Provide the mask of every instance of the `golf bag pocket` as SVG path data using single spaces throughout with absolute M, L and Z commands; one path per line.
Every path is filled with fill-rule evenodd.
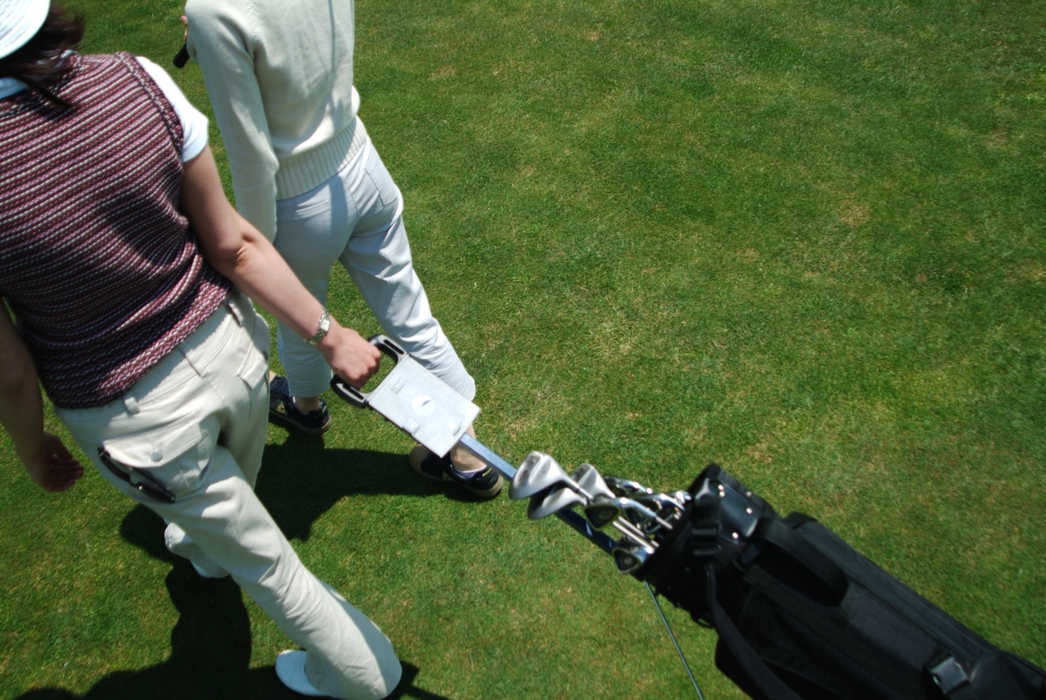
M 685 526 L 677 528 L 636 576 L 651 583 L 660 595 L 689 611 L 694 620 L 717 629 L 716 666 L 754 700 L 1046 700 L 1046 673 L 1024 660 L 1001 651 L 860 554 L 836 534 L 808 516 L 794 513 L 783 519 L 769 505 L 717 466 L 711 464 L 691 486 L 692 502 Z

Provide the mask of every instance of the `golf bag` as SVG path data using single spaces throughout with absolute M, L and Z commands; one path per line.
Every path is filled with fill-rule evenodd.
M 854 550 L 844 540 L 813 519 L 795 512 L 783 519 L 766 502 L 714 464 L 705 469 L 688 490 L 692 497 L 680 525 L 673 528 L 654 555 L 633 575 L 651 584 L 662 597 L 687 610 L 696 622 L 714 627 L 719 634 L 715 662 L 723 673 L 756 700 L 1046 700 L 1046 673 L 1024 660 L 996 648 Z

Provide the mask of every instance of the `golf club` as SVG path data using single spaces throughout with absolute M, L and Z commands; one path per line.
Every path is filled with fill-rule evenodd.
M 635 481 L 613 476 L 607 476 L 604 481 L 610 489 L 618 496 L 632 496 L 636 494 L 649 494 L 654 491 Z
M 533 451 L 525 458 L 518 469 L 512 477 L 510 487 L 510 497 L 515 500 L 526 498 L 545 490 L 554 485 L 562 483 L 581 495 L 587 502 L 592 500 L 591 494 L 580 487 L 552 457 L 543 452 Z
M 625 544 L 615 547 L 612 552 L 618 572 L 627 574 L 631 573 L 640 568 L 655 553 L 655 549 L 648 544 Z
M 555 488 L 543 497 L 540 492 L 532 497 L 527 510 L 528 516 L 531 520 L 541 519 L 576 504 L 586 503 L 582 497 L 564 486 Z
M 586 463 L 582 463 L 575 471 L 572 477 L 578 484 L 583 489 L 594 496 L 601 495 L 612 497 L 615 495 L 609 488 L 599 473 L 593 465 Z
M 670 518 L 676 517 L 683 512 L 685 505 L 668 495 L 659 493 L 638 495 L 635 498 L 636 501 L 651 508 L 663 516 Z
M 584 508 L 586 518 L 599 530 L 622 514 L 636 515 L 641 522 L 632 524 L 640 525 L 644 522 L 653 522 L 660 526 L 670 530 L 672 525 L 658 516 L 658 514 L 634 499 L 623 497 L 610 498 L 601 495 L 589 500 L 589 504 Z

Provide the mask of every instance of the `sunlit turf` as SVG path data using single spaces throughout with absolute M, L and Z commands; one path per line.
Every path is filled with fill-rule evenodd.
M 868 556 L 994 643 L 1046 665 L 1046 542 L 1042 533 L 1046 447 L 1046 118 L 1046 27 L 1042 3 L 814 2 L 379 2 L 358 3 L 356 78 L 367 128 L 404 195 L 414 258 L 437 315 L 479 385 L 479 438 L 513 462 L 540 448 L 571 469 L 583 461 L 661 489 L 683 488 L 708 461 L 717 461 L 782 511 L 801 510 L 821 519 Z M 412 442 L 376 417 L 330 399 L 336 427 L 320 441 L 272 427 L 258 491 L 311 568 L 379 622 L 408 666 L 407 698 L 677 698 L 693 693 L 644 589 L 559 522 L 531 523 L 507 496 L 485 503 L 416 479 L 404 461 Z M 0 494 L 0 629 L 0 695 L 43 697 L 208 697 L 287 697 L 271 668 L 286 639 L 235 587 L 200 581 L 161 548 L 159 522 L 91 473 L 67 495 L 47 496 L 32 486 L 7 447 Z M 167 65 L 182 41 L 177 2 L 78 2 L 90 20 L 86 51 L 130 50 Z M 667 611 L 708 698 L 743 697 L 713 666 L 714 635 Z M 342 272 L 336 270 L 330 308 L 366 335 L 380 330 Z M 208 111 L 199 70 L 192 64 L 175 76 L 195 104 Z

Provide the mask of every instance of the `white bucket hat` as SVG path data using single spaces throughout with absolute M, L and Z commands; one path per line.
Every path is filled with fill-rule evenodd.
M 0 58 L 4 58 L 19 49 L 35 35 L 43 24 L 48 14 L 50 4 L 50 0 L 0 0 Z

